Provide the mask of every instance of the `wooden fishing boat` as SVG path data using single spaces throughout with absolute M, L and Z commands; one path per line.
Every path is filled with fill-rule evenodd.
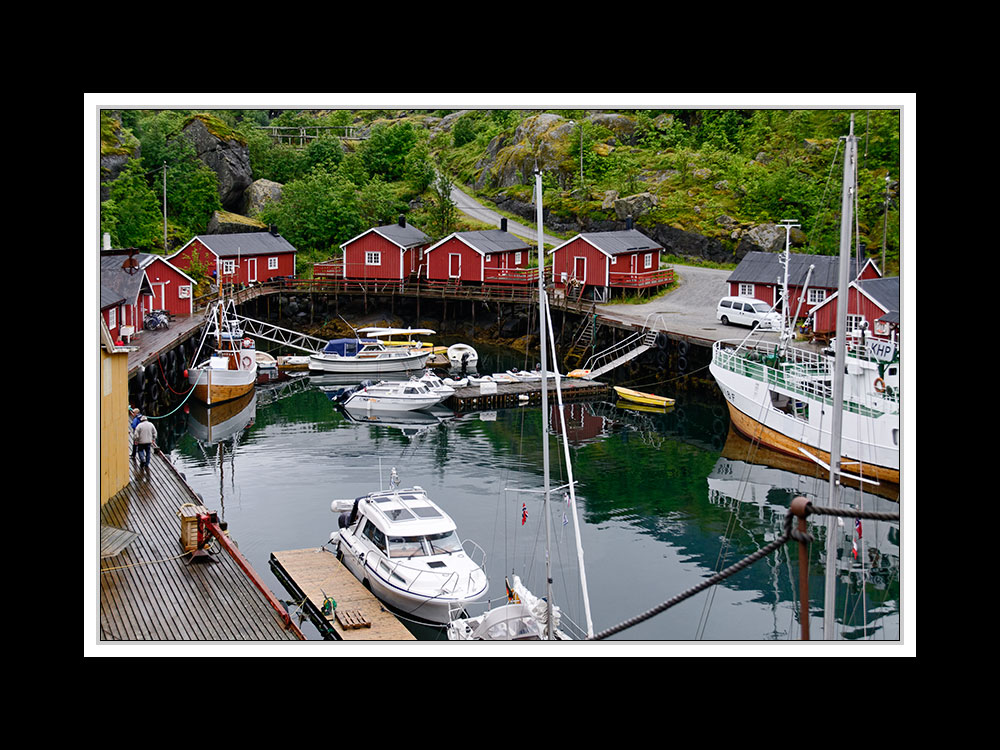
M 666 407 L 674 404 L 675 400 L 671 398 L 655 395 L 618 386 L 613 387 L 618 396 L 627 401 L 641 405 L 657 407 Z
M 202 339 L 194 358 L 195 365 L 188 369 L 188 379 L 193 389 L 194 398 L 209 406 L 239 398 L 253 390 L 257 381 L 258 367 L 254 340 L 247 338 L 238 338 L 225 333 L 233 330 L 238 319 L 232 300 L 220 300 L 209 309 Z M 214 338 L 217 345 L 209 350 L 207 358 L 202 359 L 208 340 Z

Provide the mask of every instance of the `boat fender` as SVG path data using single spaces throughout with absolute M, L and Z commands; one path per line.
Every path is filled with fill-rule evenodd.
M 877 377 L 874 382 L 874 387 L 876 391 L 881 394 L 885 392 L 885 382 L 881 377 Z

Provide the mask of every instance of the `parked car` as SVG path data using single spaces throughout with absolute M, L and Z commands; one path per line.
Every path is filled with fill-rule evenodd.
M 781 315 L 761 300 L 745 297 L 724 297 L 719 303 L 717 309 L 717 318 L 724 325 L 734 324 L 745 325 L 755 328 L 759 326 L 763 329 L 779 330 L 781 326 Z

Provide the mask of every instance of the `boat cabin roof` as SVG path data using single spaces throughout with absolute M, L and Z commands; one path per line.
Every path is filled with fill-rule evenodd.
M 338 354 L 342 356 L 351 356 L 355 354 L 364 346 L 379 343 L 374 339 L 341 338 L 329 340 L 322 352 L 327 353 Z
M 455 522 L 439 507 L 427 497 L 426 493 L 419 487 L 372 493 L 364 497 L 368 502 L 363 505 L 367 516 L 375 522 L 384 532 L 404 536 L 413 536 L 455 530 Z

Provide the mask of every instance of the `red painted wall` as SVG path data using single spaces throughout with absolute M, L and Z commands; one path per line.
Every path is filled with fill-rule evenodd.
M 869 324 L 869 330 L 874 331 L 874 321 L 885 315 L 885 311 L 852 286 L 848 291 L 849 304 L 848 315 L 862 314 Z M 814 325 L 814 332 L 826 334 L 835 332 L 836 326 L 837 307 L 839 298 L 825 305 L 817 310 Z
M 344 246 L 345 278 L 352 279 L 377 279 L 400 280 L 409 276 L 413 262 L 413 250 L 402 252 L 400 247 L 375 232 L 368 232 Z M 380 252 L 380 261 L 378 265 L 370 265 L 365 262 L 367 252 Z M 401 268 L 401 255 L 405 255 L 402 259 L 402 271 Z
M 609 257 L 582 238 L 577 238 L 561 247 L 552 254 L 551 259 L 555 282 L 559 286 L 564 285 L 561 274 L 566 273 L 567 280 L 574 277 L 576 263 L 575 258 L 580 257 L 586 258 L 586 270 L 584 279 L 578 279 L 585 285 L 590 285 L 602 287 L 608 286 L 607 271 L 607 262 Z
M 152 298 L 147 297 L 143 298 L 144 309 L 164 309 L 174 315 L 188 315 L 192 313 L 194 289 L 192 281 L 186 278 L 173 267 L 161 259 L 155 259 L 145 269 L 146 274 L 154 293 Z
M 234 274 L 223 274 L 218 264 L 218 257 L 196 238 L 179 253 L 169 259 L 172 264 L 189 273 L 195 256 L 199 259 L 201 265 L 211 278 L 213 270 L 217 272 L 217 281 L 228 283 L 250 283 L 253 272 L 253 261 L 256 260 L 255 282 L 262 282 L 277 276 L 295 276 L 295 253 L 290 252 L 265 254 L 253 256 L 244 255 L 239 258 L 225 258 L 234 261 Z M 277 268 L 272 269 L 268 267 L 268 258 L 277 258 Z
M 481 269 L 483 256 L 459 238 L 454 237 L 434 248 L 431 252 L 425 253 L 425 260 L 427 264 L 427 278 L 433 280 L 446 280 L 453 278 L 450 272 L 450 256 L 457 254 L 461 257 L 460 274 L 460 279 L 464 281 L 482 281 Z

